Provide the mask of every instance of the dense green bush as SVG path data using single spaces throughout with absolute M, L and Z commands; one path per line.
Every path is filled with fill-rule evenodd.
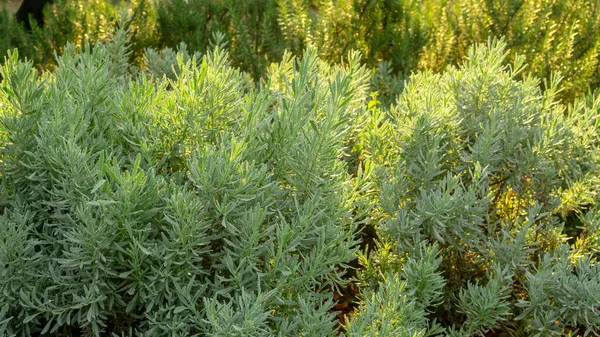
M 335 334 L 332 293 L 348 281 L 342 277 L 356 250 L 354 213 L 363 211 L 357 199 L 363 180 L 349 175 L 344 159 L 347 146 L 357 134 L 368 77 L 354 53 L 345 66 L 331 66 L 319 60 L 315 51 L 308 51 L 302 61 L 291 58 L 270 67 L 268 80 L 256 88 L 248 76 L 230 67 L 226 54 L 218 45 L 201 58 L 180 55 L 163 63 L 176 62 L 178 74 L 175 81 L 141 68 L 134 78 L 128 74 L 126 38 L 121 30 L 110 43 L 78 49 L 68 44 L 54 71 L 39 76 L 30 62 L 21 62 L 13 52 L 2 66 L 1 118 L 1 167 L 0 274 L 0 333 L 21 336 L 50 332 L 65 335 L 102 335 L 187 336 L 191 335 L 230 336 L 295 335 L 322 336 Z M 155 53 L 147 58 L 154 63 L 173 53 Z
M 413 76 L 394 106 L 388 112 L 371 105 L 371 118 L 361 136 L 363 159 L 374 163 L 377 208 L 373 214 L 380 240 L 377 251 L 362 255 L 361 281 L 372 295 L 357 314 L 357 321 L 373 322 L 368 334 L 378 330 L 381 335 L 409 335 L 436 329 L 436 325 L 427 325 L 422 317 L 437 317 L 439 322 L 452 328 L 446 333 L 459 336 L 483 334 L 490 330 L 515 331 L 518 335 L 541 336 L 560 335 L 569 330 L 600 334 L 600 267 L 597 262 L 598 212 L 597 206 L 600 183 L 597 174 L 600 162 L 600 100 L 579 101 L 567 108 L 556 103 L 557 77 L 542 94 L 535 77 L 516 80 L 524 66 L 520 58 L 510 67 L 504 66 L 505 43 L 494 43 L 485 48 L 471 49 L 465 65 L 451 69 L 440 75 L 427 72 Z M 569 235 L 568 216 L 583 211 L 585 215 L 575 235 Z M 366 333 L 350 326 L 356 336 Z M 435 244 L 424 255 L 423 248 Z M 439 253 L 429 252 L 439 246 Z M 426 260 L 415 264 L 414 258 Z
M 440 74 L 425 72 L 412 77 L 395 104 L 389 110 L 368 94 L 369 74 L 353 52 L 339 66 L 319 59 L 317 50 L 309 47 L 301 60 L 284 53 L 282 62 L 269 65 L 265 78 L 257 84 L 250 75 L 231 66 L 223 46 L 226 35 L 214 34 L 211 49 L 202 57 L 181 45 L 179 50 L 146 51 L 142 68 L 131 65 L 127 22 L 121 21 L 120 27 L 105 44 L 66 45 L 54 71 L 39 75 L 30 61 L 22 62 L 13 51 L 3 63 L 0 97 L 0 332 L 12 337 L 42 334 L 110 336 L 293 336 L 428 336 L 433 335 L 472 336 L 492 330 L 547 337 L 572 331 L 600 333 L 599 196 L 600 98 L 591 95 L 567 107 L 556 102 L 559 77 L 553 78 L 543 93 L 535 76 L 523 76 L 523 58 L 506 67 L 506 46 L 502 41 L 471 49 L 465 64 Z M 350 281 L 360 288 L 353 313 L 343 321 L 337 322 L 334 297 Z M 361 236 L 370 227 L 377 231 L 376 249 L 359 251 Z M 349 266 L 357 257 L 361 265 L 354 279 Z

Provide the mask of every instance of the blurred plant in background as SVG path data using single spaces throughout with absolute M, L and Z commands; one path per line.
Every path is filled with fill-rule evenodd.
M 298 57 L 309 44 L 315 46 L 322 57 L 337 63 L 351 50 L 359 50 L 367 67 L 382 72 L 378 78 L 386 80 L 374 86 L 374 90 L 383 90 L 381 97 L 386 104 L 403 88 L 401 84 L 414 72 L 422 70 L 442 71 L 449 65 L 456 65 L 466 57 L 468 49 L 473 43 L 485 43 L 489 37 L 504 37 L 510 53 L 507 61 L 513 62 L 517 54 L 525 57 L 526 68 L 523 74 L 532 74 L 546 82 L 559 70 L 563 76 L 562 89 L 557 98 L 569 103 L 600 86 L 600 70 L 598 50 L 600 42 L 600 3 L 596 1 L 562 0 L 507 1 L 485 0 L 384 0 L 254 0 L 250 1 L 178 0 L 153 1 L 149 0 L 124 1 L 92 0 L 84 2 L 60 0 L 46 10 L 47 26 L 28 35 L 5 13 L 0 16 L 0 55 L 12 48 L 19 48 L 21 57 L 30 58 L 39 69 L 53 68 L 55 51 L 60 54 L 67 41 L 80 46 L 86 41 L 104 40 L 123 10 L 131 17 L 131 57 L 139 66 L 145 48 L 176 48 L 183 41 L 191 52 L 205 52 L 209 45 L 212 34 L 217 31 L 225 34 L 233 64 L 250 73 L 256 80 L 262 77 L 270 63 L 281 61 L 286 49 Z

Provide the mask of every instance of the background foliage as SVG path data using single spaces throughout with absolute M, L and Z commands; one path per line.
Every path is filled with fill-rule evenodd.
M 448 65 L 457 65 L 466 57 L 468 49 L 473 43 L 484 43 L 491 37 L 504 37 L 510 51 L 509 60 L 514 61 L 518 54 L 524 57 L 527 67 L 524 73 L 530 73 L 543 80 L 549 80 L 554 72 L 560 71 L 564 77 L 558 98 L 568 103 L 599 86 L 600 3 L 596 1 L 561 0 L 464 0 L 456 1 L 442 0 L 255 0 L 251 1 L 175 0 L 162 1 L 138 0 L 124 2 L 105 0 L 92 0 L 84 2 L 58 0 L 55 5 L 48 8 L 46 25 L 28 34 L 4 13 L 0 20 L 0 53 L 6 56 L 6 51 L 16 47 L 40 69 L 54 67 L 54 52 L 62 53 L 62 48 L 68 41 L 80 46 L 86 41 L 105 40 L 123 9 L 133 17 L 130 24 L 132 61 L 139 66 L 145 47 L 177 49 L 183 40 L 191 52 L 206 52 L 212 35 L 216 31 L 223 33 L 228 43 L 232 64 L 251 74 L 256 79 L 263 77 L 270 62 L 280 62 L 286 50 L 299 57 L 308 45 L 316 46 L 320 56 L 338 63 L 351 50 L 358 50 L 363 54 L 362 62 L 379 73 L 372 83 L 387 104 L 401 91 L 405 81 L 411 73 L 421 70 L 443 71 Z

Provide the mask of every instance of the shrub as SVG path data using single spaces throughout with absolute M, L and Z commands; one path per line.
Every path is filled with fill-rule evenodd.
M 238 335 L 335 335 L 333 291 L 349 281 L 342 277 L 356 250 L 356 200 L 361 181 L 349 175 L 344 150 L 357 134 L 355 120 L 361 120 L 368 76 L 354 53 L 345 65 L 331 66 L 319 60 L 315 51 L 310 49 L 302 59 L 286 58 L 285 62 L 270 67 L 270 79 L 257 88 L 246 75 L 231 67 L 226 53 L 219 44 L 201 58 L 179 55 L 163 62 L 178 64 L 175 80 L 140 68 L 135 75 L 127 75 L 127 48 L 120 48 L 127 39 L 122 28 L 108 43 L 78 48 L 69 44 L 57 61 L 57 70 L 38 75 L 31 62 L 19 62 L 17 52 L 10 53 L 2 68 L 1 158 L 2 196 L 0 259 L 2 267 L 0 306 L 2 334 L 22 336 L 48 332 L 66 335 Z M 171 57 L 172 53 L 153 53 L 155 58 Z
M 424 307 L 450 329 L 447 333 L 462 335 L 484 334 L 489 330 L 516 330 L 529 335 L 563 332 L 567 329 L 598 333 L 600 325 L 595 319 L 600 302 L 593 293 L 598 276 L 596 251 L 589 248 L 595 241 L 597 209 L 588 206 L 597 203 L 598 183 L 596 175 L 599 159 L 597 97 L 566 107 L 556 103 L 557 77 L 542 94 L 537 78 L 529 76 L 517 81 L 523 68 L 522 58 L 510 67 L 503 65 L 507 55 L 504 42 L 493 42 L 486 47 L 472 48 L 465 64 L 441 74 L 426 72 L 413 76 L 393 107 L 383 111 L 374 103 L 370 110 L 371 119 L 362 133 L 362 159 L 373 162 L 378 194 L 374 201 L 377 205 L 374 221 L 380 240 L 376 252 L 360 257 L 366 269 L 361 273 L 361 282 L 378 296 L 389 296 L 389 274 L 399 275 L 411 269 L 411 260 L 420 247 L 436 243 L 440 248 L 440 266 L 427 270 L 431 278 L 440 272 L 445 282 L 443 299 Z M 565 229 L 568 212 L 584 212 L 583 229 L 570 238 Z M 381 324 L 382 317 L 366 323 L 360 319 L 373 310 L 367 297 L 367 308 L 355 318 L 361 324 Z M 432 292 L 439 288 L 439 282 L 429 282 L 425 289 Z M 371 285 L 382 283 L 383 290 Z M 406 310 L 414 314 L 408 302 Z
M 599 334 L 598 204 L 600 151 L 600 98 L 592 94 L 567 106 L 556 102 L 560 77 L 555 75 L 542 92 L 538 78 L 523 74 L 523 57 L 506 66 L 506 42 L 496 41 L 470 49 L 466 63 L 441 73 L 425 72 L 412 76 L 390 109 L 369 93 L 369 74 L 355 51 L 338 65 L 321 60 L 317 48 L 307 47 L 301 59 L 285 52 L 280 63 L 271 63 L 260 81 L 233 66 L 223 46 L 228 34 L 214 34 L 211 48 L 202 55 L 181 44 L 178 51 L 146 49 L 141 67 L 131 63 L 132 26 L 123 19 L 105 43 L 66 44 L 54 70 L 39 74 L 31 61 L 20 61 L 17 50 L 10 52 L 1 68 L 0 96 L 0 333 L 13 337 L 43 334 L 111 336 L 271 336 L 395 335 L 402 336 L 482 336 L 491 330 L 519 335 Z M 339 296 L 350 284 L 353 311 L 336 321 Z

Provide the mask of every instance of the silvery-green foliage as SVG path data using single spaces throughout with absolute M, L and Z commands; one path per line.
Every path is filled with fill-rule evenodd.
M 411 296 L 415 298 L 426 309 L 440 304 L 443 299 L 443 291 L 446 281 L 438 270 L 442 260 L 439 254 L 439 247 L 436 245 L 423 245 L 411 256 L 409 256 L 402 269 L 402 278 L 406 280 L 408 289 Z
M 500 270 L 500 267 L 496 267 L 488 282 L 484 285 L 469 283 L 466 288 L 461 288 L 458 297 L 458 306 L 463 313 L 468 317 L 462 327 L 463 332 L 470 334 L 478 334 L 483 335 L 491 329 L 499 327 L 500 323 L 508 321 L 511 315 L 511 305 L 508 300 L 510 295 L 510 286 L 512 282 L 512 275 L 509 269 Z
M 582 245 L 585 249 L 590 251 L 597 259 L 600 252 L 600 211 L 597 205 L 591 209 L 582 217 L 582 221 L 585 226 L 585 239 L 583 245 Z
M 415 254 L 409 257 L 402 267 L 402 271 L 398 273 L 388 272 L 375 290 L 366 288 L 363 292 L 363 300 L 361 305 L 347 322 L 346 329 L 348 336 L 428 336 L 437 335 L 443 332 L 439 325 L 428 319 L 427 314 L 443 300 L 445 281 L 438 268 L 442 260 L 438 255 L 440 250 L 437 245 L 423 245 L 415 249 Z
M 474 335 L 496 330 L 548 335 L 570 331 L 598 332 L 598 221 L 600 100 L 596 94 L 566 107 L 555 103 L 560 76 L 554 76 L 542 92 L 535 77 L 520 78 L 524 66 L 521 59 L 507 67 L 503 41 L 473 48 L 464 64 L 440 74 L 424 73 L 413 75 L 390 109 L 368 94 L 369 77 L 356 52 L 335 66 L 320 59 L 317 49 L 308 46 L 302 59 L 286 52 L 281 62 L 269 65 L 266 78 L 258 82 L 232 66 L 221 35 L 215 35 L 214 47 L 204 54 L 146 51 L 147 66 L 137 69 L 127 63 L 129 35 L 122 25 L 105 44 L 66 45 L 54 71 L 39 74 L 13 51 L 2 65 L 0 107 L 0 334 L 23 336 L 42 334 L 108 336 L 333 336 L 339 334 L 385 336 Z M 334 296 L 351 281 L 362 288 L 355 311 L 337 323 Z M 359 225 L 374 226 L 380 239 L 374 251 L 357 254 Z M 348 265 L 358 254 L 363 267 L 357 281 L 348 278 Z
M 525 284 L 529 298 L 519 301 L 518 305 L 524 309 L 519 318 L 525 320 L 530 328 L 532 335 L 537 336 L 553 335 L 561 332 L 568 327 L 578 327 L 582 333 L 594 335 L 600 328 L 600 313 L 598 307 L 600 300 L 600 267 L 597 261 L 589 256 L 574 258 L 568 245 L 561 245 L 559 248 L 542 256 L 540 265 L 533 271 L 527 273 Z
M 181 70 L 178 64 L 178 55 L 181 55 L 183 63 L 188 62 L 192 57 L 187 49 L 187 45 L 183 42 L 181 42 L 176 51 L 168 47 L 158 51 L 149 47 L 145 52 L 144 55 L 145 70 L 153 76 L 158 77 L 166 76 L 168 79 L 175 80 L 181 72 Z M 193 55 L 197 59 L 201 59 L 201 54 L 197 52 Z
M 488 223 L 498 220 L 492 211 L 500 197 L 509 193 L 530 197 L 542 204 L 540 212 L 554 210 L 560 203 L 559 188 L 569 181 L 583 177 L 586 172 L 573 172 L 562 155 L 588 141 L 576 133 L 575 116 L 565 117 L 563 109 L 552 102 L 552 92 L 540 93 L 535 78 L 518 81 L 512 79 L 521 69 L 522 63 L 517 63 L 512 69 L 504 66 L 504 45 L 500 42 L 485 48 L 472 49 L 469 58 L 461 68 L 450 68 L 442 75 L 425 73 L 414 76 L 383 123 L 376 124 L 371 132 L 383 135 L 365 142 L 372 159 L 382 163 L 380 173 L 381 207 L 388 216 L 383 224 L 387 232 L 404 244 L 417 241 L 419 237 L 429 238 L 457 249 L 477 247 L 485 237 Z M 591 160 L 588 152 L 582 160 Z M 382 147 L 379 142 L 387 142 L 387 147 Z
M 33 332 L 31 328 L 32 323 L 39 323 L 39 313 L 33 308 L 24 309 L 19 304 L 21 293 L 27 294 L 35 291 L 40 286 L 39 279 L 36 274 L 43 265 L 43 257 L 40 247 L 41 242 L 33 238 L 29 234 L 33 229 L 32 213 L 17 206 L 12 211 L 5 211 L 0 221 L 0 240 L 1 244 L 0 253 L 0 288 L 3 295 L 0 301 L 0 329 L 11 333 L 19 331 L 21 336 L 29 335 Z
M 349 281 L 342 278 L 357 249 L 354 213 L 363 207 L 359 197 L 365 188 L 363 175 L 351 176 L 347 161 L 362 119 L 368 76 L 359 63 L 359 54 L 351 54 L 346 64 L 333 67 L 320 60 L 312 49 L 301 59 L 289 59 L 273 68 L 273 78 L 255 87 L 249 77 L 229 65 L 227 52 L 218 44 L 203 56 L 176 54 L 174 72 L 168 77 L 143 68 L 132 75 L 123 72 L 128 51 L 125 31 L 120 29 L 106 45 L 67 46 L 55 72 L 38 75 L 30 63 L 18 61 L 16 51 L 3 63 L 0 119 L 2 196 L 0 254 L 1 265 L 0 326 L 2 334 L 24 336 L 33 334 L 175 336 L 206 335 L 233 336 L 297 335 L 324 336 L 337 334 L 332 292 Z
M 346 325 L 346 332 L 347 336 L 393 336 L 420 337 L 431 335 L 428 331 L 428 322 L 424 308 L 416 301 L 412 297 L 407 289 L 406 281 L 402 280 L 397 274 L 390 274 L 385 276 L 385 280 L 381 285 L 377 292 L 364 294 L 365 298 L 362 305 Z
M 598 185 L 598 99 L 594 95 L 566 107 L 555 102 L 560 80 L 559 74 L 546 84 L 544 93 L 539 88 L 539 81 L 532 77 L 519 77 L 525 66 L 519 57 L 512 66 L 505 63 L 507 55 L 504 41 L 495 41 L 471 49 L 463 66 L 448 68 L 444 74 L 420 73 L 412 76 L 392 107 L 388 111 L 376 105 L 369 106 L 369 118 L 361 134 L 363 156 L 374 165 L 374 179 L 378 190 L 376 223 L 382 244 L 363 261 L 367 271 L 362 274 L 372 280 L 387 272 L 404 273 L 408 285 L 416 281 L 410 260 L 419 255 L 419 249 L 425 242 L 438 242 L 440 263 L 431 265 L 431 271 L 438 270 L 445 276 L 437 284 L 445 285 L 441 295 L 427 305 L 450 323 L 447 333 L 462 335 L 483 334 L 492 329 L 509 329 L 513 323 L 528 334 L 546 329 L 563 330 L 549 323 L 559 320 L 562 328 L 592 331 L 598 327 L 591 314 L 600 302 L 594 295 L 573 297 L 566 288 L 545 288 L 536 285 L 543 281 L 556 282 L 552 275 L 573 283 L 570 289 L 595 288 L 585 281 L 595 279 L 596 261 L 591 253 L 596 239 L 596 206 Z M 544 275 L 545 255 L 555 256 L 567 239 L 565 218 L 570 212 L 582 212 L 583 231 L 563 256 L 564 260 L 574 259 L 587 274 L 586 279 L 581 278 L 581 272 L 563 267 L 561 277 L 555 270 Z M 380 276 L 380 284 L 370 286 L 368 290 L 382 295 L 381 285 L 386 281 Z M 567 297 L 575 304 L 566 305 Z

